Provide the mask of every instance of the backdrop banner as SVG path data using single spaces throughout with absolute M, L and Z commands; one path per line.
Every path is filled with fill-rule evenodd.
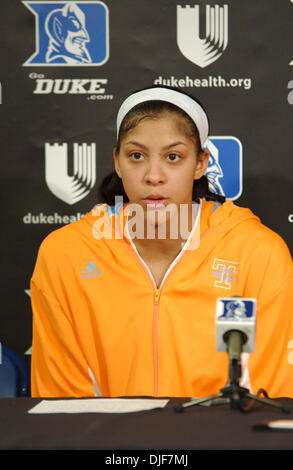
M 213 189 L 239 205 L 250 208 L 265 224 L 283 237 L 292 252 L 293 248 L 292 157 L 293 73 L 293 1 L 260 0 L 206 1 L 188 2 L 177 0 L 38 1 L 1 0 L 0 6 L 1 40 L 0 53 L 1 178 L 2 216 L 1 242 L 2 250 L 1 315 L 1 343 L 15 350 L 29 362 L 32 342 L 32 316 L 29 285 L 40 243 L 51 231 L 79 219 L 97 203 L 97 189 L 102 179 L 114 169 L 112 151 L 116 141 L 116 115 L 121 102 L 130 92 L 154 84 L 169 85 L 191 93 L 204 104 L 210 119 L 210 136 L 207 145 L 211 153 L 208 174 Z

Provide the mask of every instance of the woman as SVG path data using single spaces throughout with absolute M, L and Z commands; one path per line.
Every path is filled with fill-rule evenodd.
M 293 338 L 292 310 L 293 300 L 292 261 L 288 248 L 280 237 L 263 225 L 249 209 L 241 208 L 210 192 L 205 174 L 210 156 L 203 147 L 208 135 L 208 120 L 202 105 L 181 91 L 163 87 L 152 87 L 134 93 L 121 104 L 117 119 L 117 144 L 114 150 L 115 173 L 106 178 L 99 191 L 103 201 L 81 220 L 53 232 L 42 242 L 31 283 L 31 292 L 34 317 L 32 361 L 32 396 L 162 396 L 199 397 L 217 393 L 229 380 L 227 354 L 216 351 L 215 332 L 215 310 L 217 297 L 240 296 L 257 299 L 257 327 L 255 353 L 242 355 L 242 384 L 254 393 L 264 387 L 271 397 L 293 396 L 292 365 L 289 347 Z

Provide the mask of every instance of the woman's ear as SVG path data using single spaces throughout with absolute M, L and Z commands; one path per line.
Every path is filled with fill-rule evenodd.
M 113 154 L 115 170 L 119 178 L 121 178 L 121 173 L 119 165 L 119 155 L 118 155 L 116 147 L 113 150 Z
M 194 179 L 200 179 L 206 172 L 208 167 L 209 157 L 210 156 L 209 151 L 208 149 L 204 149 L 202 152 L 197 155 L 197 163 L 194 176 Z

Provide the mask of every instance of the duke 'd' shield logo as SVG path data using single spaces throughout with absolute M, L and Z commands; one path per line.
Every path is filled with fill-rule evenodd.
M 106 5 L 100 1 L 78 2 L 61 2 L 47 1 L 43 2 L 35 1 L 24 1 L 23 3 L 34 15 L 36 19 L 36 31 L 35 35 L 36 41 L 36 48 L 35 52 L 23 65 L 28 66 L 40 65 L 45 66 L 95 66 L 104 64 L 108 59 L 109 54 L 108 39 L 108 9 Z
M 210 157 L 206 174 L 209 181 L 210 190 L 217 194 L 224 195 L 227 199 L 234 200 L 240 197 L 242 193 L 242 145 L 238 138 L 230 136 L 218 136 L 214 137 L 210 136 L 206 146 L 210 153 Z
M 202 68 L 206 67 L 218 59 L 222 55 L 228 44 L 228 5 L 220 6 L 216 5 L 214 6 L 206 5 L 205 14 L 205 36 L 200 30 L 200 15 L 199 6 L 195 5 L 194 7 L 186 6 L 185 7 L 177 6 L 177 43 L 180 51 L 190 61 Z

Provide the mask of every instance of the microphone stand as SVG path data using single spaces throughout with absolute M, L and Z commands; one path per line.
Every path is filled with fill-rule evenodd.
M 181 404 L 176 404 L 174 408 L 176 412 L 183 412 L 185 408 L 197 405 L 200 405 L 211 400 L 211 404 L 224 404 L 229 403 L 232 408 L 238 409 L 243 412 L 247 412 L 251 410 L 255 401 L 256 401 L 278 408 L 285 413 L 291 413 L 291 406 L 276 402 L 268 397 L 267 393 L 264 389 L 260 389 L 256 395 L 250 394 L 249 390 L 239 385 L 239 380 L 241 376 L 241 364 L 239 359 L 231 358 L 229 368 L 230 384 L 221 389 L 219 393 L 201 398 L 197 399 L 192 399 L 188 402 Z M 250 403 L 246 404 L 246 399 L 250 399 Z M 263 393 L 264 397 L 259 396 Z

